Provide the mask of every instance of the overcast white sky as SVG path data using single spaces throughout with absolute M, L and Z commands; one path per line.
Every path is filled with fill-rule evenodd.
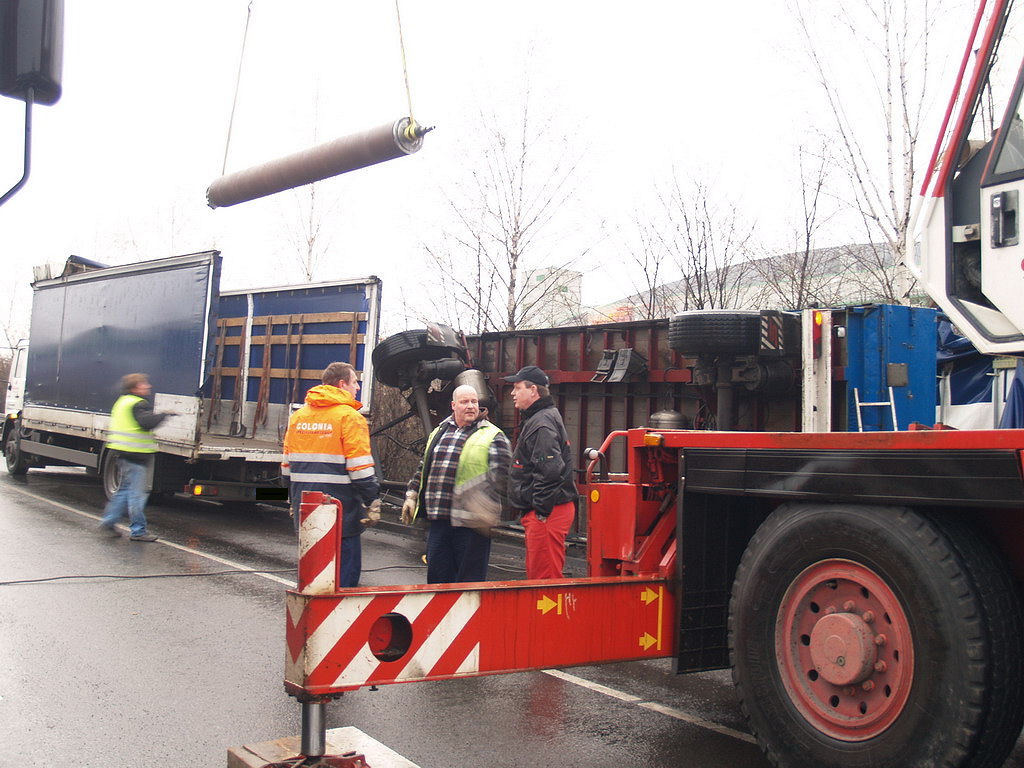
M 568 225 L 592 251 L 585 264 L 584 303 L 599 304 L 632 292 L 631 280 L 611 234 L 650 204 L 655 183 L 666 179 L 672 167 L 709 178 L 757 219 L 764 241 L 780 246 L 797 199 L 794 152 L 814 121 L 827 122 L 784 0 L 736 0 L 731 3 L 643 2 L 630 5 L 526 0 L 511 4 L 463 0 L 403 1 L 401 7 L 414 111 L 419 122 L 438 125 L 418 154 L 325 182 L 323 195 L 338 202 L 330 223 L 331 257 L 319 267 L 318 280 L 378 275 L 384 280 L 384 305 L 390 331 L 405 313 L 402 303 L 417 305 L 426 279 L 421 243 L 436 240 L 451 219 L 445 211 L 443 187 L 465 175 L 467 148 L 479 139 L 479 113 L 507 109 L 528 73 L 543 106 L 581 152 L 579 194 Z M 15 297 L 9 325 L 26 324 L 30 266 L 75 254 L 114 264 L 217 247 L 223 252 L 225 290 L 300 282 L 290 234 L 298 206 L 294 192 L 213 212 L 205 207 L 205 188 L 220 172 L 248 2 L 244 0 L 66 0 L 64 95 L 55 107 L 36 107 L 32 173 L 27 187 L 0 210 L 0 301 Z M 392 121 L 407 113 L 393 1 L 254 0 L 228 167 L 234 171 L 330 139 Z M 21 174 L 22 103 L 0 98 L 0 187 L 9 188 Z

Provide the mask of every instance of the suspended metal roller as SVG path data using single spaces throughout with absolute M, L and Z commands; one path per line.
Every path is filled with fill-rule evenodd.
M 402 118 L 395 122 L 334 140 L 291 155 L 221 177 L 212 183 L 207 191 L 207 203 L 212 208 L 226 207 L 256 199 L 413 153 L 421 148 L 424 136 L 430 129 L 411 123 L 408 118 Z

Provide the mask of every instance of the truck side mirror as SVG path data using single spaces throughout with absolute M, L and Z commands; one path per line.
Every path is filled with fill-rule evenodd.
M 60 98 L 63 51 L 63 34 L 64 0 L 0 0 L 0 94 L 28 102 L 28 90 L 33 89 L 32 102 L 51 106 Z
M 0 197 L 0 205 L 4 204 L 25 185 L 30 174 L 32 119 L 32 108 L 35 103 L 53 105 L 61 95 L 60 77 L 62 68 L 64 0 L 0 0 L 0 94 L 23 100 L 25 104 L 23 174 L 19 181 Z

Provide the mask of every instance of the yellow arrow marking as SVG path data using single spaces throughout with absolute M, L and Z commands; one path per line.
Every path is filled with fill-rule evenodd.
M 544 594 L 537 602 L 536 607 L 544 614 L 548 613 L 551 609 L 556 607 L 559 604 Z
M 658 609 L 656 637 L 646 631 L 639 639 L 639 643 L 644 652 L 656 644 L 658 652 L 662 650 L 663 620 L 663 604 L 664 588 L 660 585 L 656 591 L 650 587 L 645 587 L 640 596 L 641 601 L 648 605 L 658 600 Z

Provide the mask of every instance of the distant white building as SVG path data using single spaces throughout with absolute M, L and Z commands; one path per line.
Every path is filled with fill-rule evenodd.
M 713 285 L 720 283 L 727 298 L 724 304 L 695 306 L 692 291 L 688 294 L 686 280 L 679 280 L 663 284 L 648 292 L 635 293 L 609 303 L 587 309 L 585 323 L 620 322 L 655 317 L 667 317 L 687 309 L 702 308 L 747 309 L 799 309 L 800 295 L 804 306 L 828 306 L 835 307 L 882 302 L 884 298 L 881 287 L 883 281 L 894 282 L 897 263 L 891 249 L 884 245 L 852 244 L 812 250 L 808 255 L 793 253 L 749 261 L 730 266 L 725 276 L 714 270 L 706 276 L 704 282 Z M 911 293 L 911 304 L 925 304 L 929 299 L 919 290 Z M 801 265 L 808 277 L 803 290 L 795 282 L 801 273 Z

